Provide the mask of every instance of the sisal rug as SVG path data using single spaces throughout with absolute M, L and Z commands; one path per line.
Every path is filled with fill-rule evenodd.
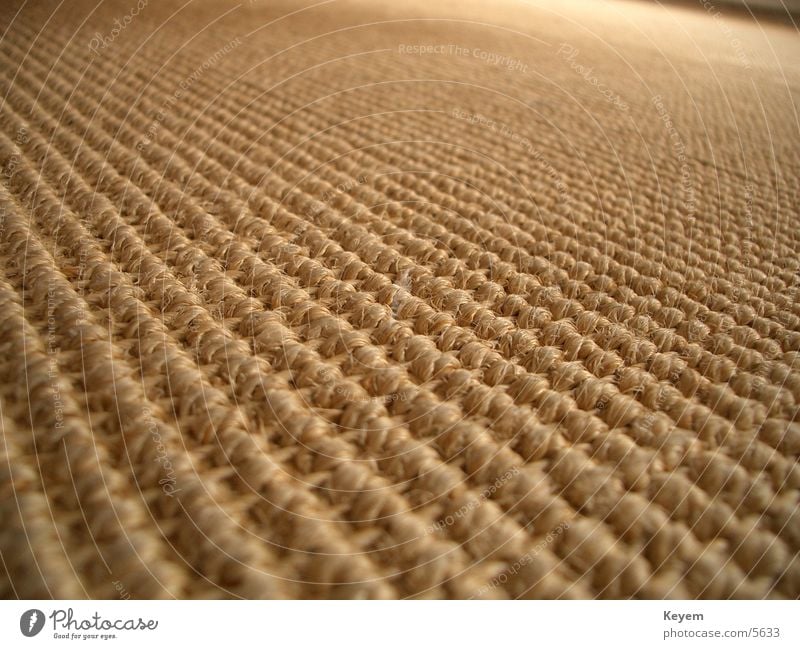
M 7 598 L 789 598 L 800 597 L 800 328 L 798 233 L 800 198 L 800 43 L 792 16 L 762 18 L 709 3 L 571 2 L 260 2 L 4 2 L 0 11 L 0 454 L 0 593 Z

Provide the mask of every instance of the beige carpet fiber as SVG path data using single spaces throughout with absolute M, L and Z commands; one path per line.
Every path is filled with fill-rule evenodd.
M 4 2 L 0 11 L 0 559 L 0 592 L 4 597 L 187 598 L 751 598 L 800 596 L 800 327 L 798 235 L 800 200 L 800 39 L 790 18 L 765 20 L 705 3 L 665 6 L 651 2 L 251 2 Z

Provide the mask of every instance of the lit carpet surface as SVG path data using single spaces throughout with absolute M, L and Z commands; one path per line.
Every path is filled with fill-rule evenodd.
M 0 453 L 0 591 L 5 597 L 490 598 L 793 598 L 800 595 L 800 425 L 800 320 L 798 259 L 800 40 L 793 25 L 710 8 L 623 2 L 559 3 L 157 2 L 3 4 L 0 14 L 0 264 Z

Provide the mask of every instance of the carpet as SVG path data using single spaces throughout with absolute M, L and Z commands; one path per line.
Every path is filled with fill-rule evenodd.
M 320 2 L 5 2 L 0 10 L 0 427 L 0 593 L 6 598 L 788 598 L 800 597 L 800 327 L 798 233 L 800 198 L 800 44 L 792 16 L 775 21 L 707 3 L 667 5 L 649 2 Z

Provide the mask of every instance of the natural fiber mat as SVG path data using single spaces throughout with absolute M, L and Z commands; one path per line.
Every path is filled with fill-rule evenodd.
M 299 2 L 4 2 L 0 11 L 0 263 L 0 355 L 3 456 L 0 462 L 0 591 L 5 597 L 490 598 L 755 598 L 800 596 L 800 425 L 800 330 L 798 230 L 800 199 L 800 43 L 794 25 L 702 4 L 692 7 L 644 2 L 490 3 Z

